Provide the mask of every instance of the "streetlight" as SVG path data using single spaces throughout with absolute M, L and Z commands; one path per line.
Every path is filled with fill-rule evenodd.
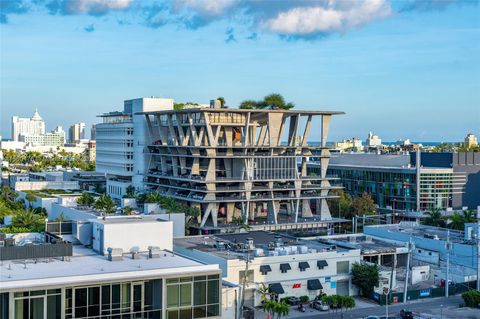
M 440 319 L 443 319 L 443 304 L 441 304 L 440 307 Z

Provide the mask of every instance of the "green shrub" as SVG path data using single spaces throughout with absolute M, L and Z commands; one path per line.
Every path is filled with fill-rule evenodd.
M 463 293 L 462 296 L 463 299 L 465 303 L 468 307 L 479 307 L 480 303 L 480 291 L 474 290 L 470 290 L 468 291 Z
M 300 296 L 300 298 L 299 298 L 301 303 L 307 303 L 309 301 L 309 297 L 305 295 L 304 296 Z

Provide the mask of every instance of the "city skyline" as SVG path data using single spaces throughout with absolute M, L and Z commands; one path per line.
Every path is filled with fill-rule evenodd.
M 387 141 L 409 138 L 413 141 L 461 142 L 469 131 L 479 136 L 480 110 L 479 82 L 480 30 L 478 1 L 383 1 L 341 2 L 328 6 L 324 1 L 265 5 L 259 2 L 214 1 L 207 5 L 201 2 L 164 1 L 156 7 L 137 1 L 114 1 L 107 5 L 102 0 L 90 1 L 81 0 L 78 6 L 68 6 L 65 1 L 47 2 L 13 1 L 24 5 L 13 6 L 3 3 L 1 22 L 2 61 L 1 84 L 1 134 L 3 138 L 11 136 L 10 127 L 11 116 L 28 117 L 37 106 L 50 131 L 57 125 L 66 127 L 79 121 L 85 122 L 88 128 L 100 120 L 95 116 L 113 109 L 121 109 L 123 99 L 153 96 L 173 98 L 177 101 L 205 103 L 218 96 L 225 96 L 228 105 L 235 107 L 245 99 L 259 99 L 270 93 L 277 92 L 296 104 L 296 109 L 344 111 L 346 115 L 337 118 L 329 140 L 357 137 L 364 139 L 368 131 L 373 131 Z M 334 22 L 321 15 L 328 13 L 338 18 Z M 312 139 L 318 139 L 319 132 L 312 132 Z

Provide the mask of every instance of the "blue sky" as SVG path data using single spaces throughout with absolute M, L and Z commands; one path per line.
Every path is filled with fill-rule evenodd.
M 278 92 L 301 109 L 344 111 L 348 114 L 333 119 L 330 135 L 331 140 L 354 137 L 365 138 L 370 129 L 387 141 L 409 138 L 415 141 L 461 141 L 469 131 L 480 135 L 480 5 L 478 1 L 418 0 L 392 1 L 387 0 L 249 1 L 227 0 L 171 0 L 167 1 L 107 0 L 0 0 L 2 7 L 0 18 L 0 96 L 1 135 L 10 138 L 10 119 L 12 115 L 31 116 L 36 106 L 47 123 L 47 130 L 59 125 L 66 127 L 76 122 L 96 123 L 98 113 L 121 109 L 124 99 L 146 96 L 172 97 L 179 102 L 190 101 L 204 103 L 215 97 L 224 96 L 229 106 L 236 106 L 244 99 L 259 99 L 270 93 Z M 319 137 L 319 130 L 313 130 L 313 138 Z

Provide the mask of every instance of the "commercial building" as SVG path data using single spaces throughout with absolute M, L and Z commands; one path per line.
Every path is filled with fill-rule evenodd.
M 331 186 L 326 173 L 330 155 L 326 142 L 331 117 L 342 112 L 275 110 L 252 110 L 220 108 L 218 101 L 213 101 L 210 107 L 143 112 L 148 134 L 146 142 L 148 156 L 142 164 L 145 174 L 145 188 L 200 208 L 202 213 L 201 226 L 218 226 L 219 221 L 228 223 L 237 217 L 245 222 L 259 219 L 269 224 L 278 224 L 281 219 L 296 223 L 300 217 L 311 217 L 315 214 L 322 220 L 331 220 L 327 199 L 332 198 L 330 190 L 338 187 Z M 320 152 L 319 169 L 315 174 L 307 174 L 307 158 L 312 155 L 313 147 L 307 143 L 313 119 L 320 121 L 321 145 L 316 149 Z
M 245 281 L 245 304 L 251 306 L 261 305 L 261 295 L 258 289 L 266 286 L 278 298 L 289 296 L 309 296 L 312 300 L 322 292 L 329 294 L 351 295 L 356 294 L 351 284 L 351 264 L 360 261 L 360 250 L 340 247 L 330 244 L 312 240 L 303 240 L 288 236 L 262 231 L 238 233 L 204 236 L 194 236 L 174 239 L 174 250 L 180 254 L 206 263 L 219 264 L 222 271 L 222 276 L 224 280 L 243 287 Z
M 334 148 L 335 150 L 344 151 L 349 151 L 358 152 L 363 151 L 364 147 L 363 148 L 362 140 L 359 139 L 354 137 L 355 138 L 339 141 L 341 142 L 335 142 L 334 144 Z
M 34 136 L 41 135 L 45 134 L 45 123 L 39 114 L 37 109 L 35 109 L 34 115 L 30 118 L 21 118 L 17 116 L 12 116 L 12 141 L 20 141 L 20 136 L 25 135 L 30 136 Z
M 20 135 L 20 141 L 28 145 L 35 146 L 46 146 L 59 147 L 64 146 L 65 142 L 65 132 L 61 126 L 57 126 L 52 132 L 39 135 Z
M 168 109 L 173 109 L 173 99 L 153 98 L 142 98 L 124 101 L 124 111 L 107 113 L 100 116 L 104 122 L 96 124 L 96 171 L 107 174 L 107 193 L 116 199 L 121 199 L 125 193 L 127 188 L 132 185 L 138 189 L 143 189 L 143 181 L 146 170 L 147 157 L 144 153 L 144 149 L 146 145 L 147 131 L 145 116 L 136 114 L 138 112 L 163 110 Z
M 458 282 L 464 282 L 476 280 L 478 258 L 477 240 L 480 228 L 478 224 L 473 223 L 469 224 L 465 224 L 465 231 L 460 231 L 450 230 L 443 228 L 421 225 L 414 222 L 402 222 L 398 224 L 367 226 L 364 227 L 364 234 L 385 240 L 405 244 L 411 241 L 414 246 L 412 253 L 412 259 L 419 261 L 423 264 L 434 266 L 440 270 L 437 276 L 445 280 L 447 268 L 447 259 L 449 261 L 450 271 L 449 269 L 450 280 Z
M 0 318 L 150 318 L 221 318 L 221 292 L 222 287 L 218 265 L 208 265 L 171 253 L 171 237 L 165 236 L 166 243 L 161 246 L 152 246 L 135 249 L 136 238 L 124 236 L 124 240 L 130 241 L 126 247 L 135 247 L 127 252 L 115 246 L 109 247 L 107 255 L 98 254 L 95 250 L 63 241 L 61 237 L 47 234 L 45 240 L 39 236 L 16 240 L 2 235 L 0 249 Z M 110 231 L 106 231 L 104 236 L 123 235 Z M 28 247 L 23 246 L 25 240 L 36 243 Z
M 366 147 L 369 148 L 376 148 L 382 145 L 382 141 L 380 137 L 379 136 L 374 134 L 371 132 L 369 132 L 369 133 L 366 140 Z
M 80 141 L 85 139 L 85 123 L 82 122 L 71 125 L 69 128 L 69 143 L 79 143 Z
M 474 210 L 480 203 L 480 154 L 471 152 L 467 153 L 417 153 L 395 155 L 387 154 L 344 154 L 337 156 L 332 156 L 328 170 L 328 175 L 338 177 L 345 191 L 350 194 L 358 196 L 365 192 L 369 194 L 381 210 L 409 211 L 468 207 Z M 315 172 L 319 170 L 315 162 L 308 162 L 309 171 Z M 418 155 L 421 165 L 416 165 Z

